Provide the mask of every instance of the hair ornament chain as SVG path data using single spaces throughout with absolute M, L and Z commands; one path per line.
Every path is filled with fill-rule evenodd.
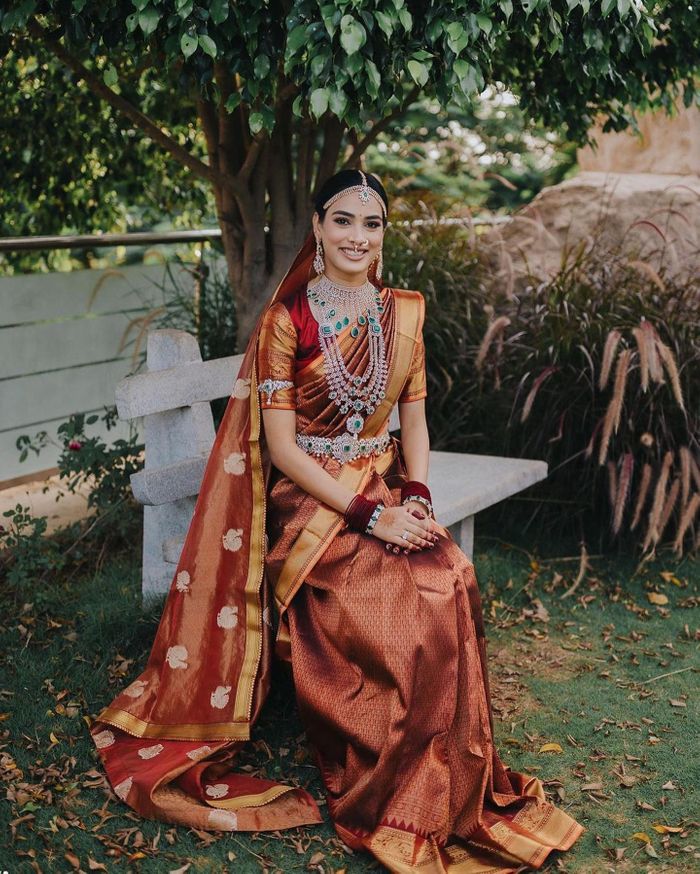
M 379 204 L 381 208 L 383 217 L 387 217 L 386 205 L 378 192 L 368 185 L 366 174 L 362 171 L 358 170 L 362 180 L 362 184 L 358 185 L 350 186 L 336 193 L 323 204 L 323 209 L 326 210 L 331 205 L 339 199 L 350 193 L 357 193 L 360 200 L 363 204 L 368 204 L 373 197 Z

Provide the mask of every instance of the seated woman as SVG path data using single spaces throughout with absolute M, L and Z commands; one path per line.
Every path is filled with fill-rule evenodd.
M 378 179 L 351 169 L 328 179 L 317 197 L 312 233 L 260 318 L 216 438 L 181 557 L 146 669 L 101 715 L 91 730 L 116 793 L 142 814 L 203 829 L 277 829 L 321 820 L 317 806 L 307 791 L 235 773 L 231 761 L 247 737 L 268 691 L 272 650 L 291 663 L 300 714 L 325 785 L 329 814 L 340 837 L 352 849 L 369 851 L 392 872 L 505 872 L 540 867 L 551 850 L 568 850 L 584 829 L 568 815 L 546 801 L 540 780 L 506 769 L 494 747 L 481 605 L 473 565 L 434 517 L 427 483 L 429 444 L 425 415 L 424 299 L 420 293 L 381 286 L 381 250 L 387 219 L 387 195 Z M 402 440 L 388 435 L 389 414 L 398 403 Z M 271 608 L 274 601 L 277 622 L 273 642 Z

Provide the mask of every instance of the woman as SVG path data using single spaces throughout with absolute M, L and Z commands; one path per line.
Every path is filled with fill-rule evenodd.
M 434 517 L 427 483 L 429 440 L 425 421 L 424 302 L 421 293 L 381 287 L 382 240 L 387 222 L 387 197 L 379 180 L 355 170 L 337 173 L 318 194 L 312 232 L 257 324 L 213 448 L 175 576 L 146 669 L 100 716 L 90 729 L 116 794 L 144 815 L 208 829 L 276 829 L 321 821 L 318 809 L 307 791 L 234 773 L 232 761 L 258 715 L 268 689 L 272 650 L 291 663 L 300 713 L 323 778 L 334 828 L 348 846 L 369 851 L 392 872 L 511 872 L 523 865 L 539 868 L 552 849 L 568 849 L 583 831 L 581 825 L 546 801 L 540 781 L 504 768 L 494 748 L 481 607 L 473 566 Z M 389 413 L 398 403 L 402 441 L 388 435 Z M 277 621 L 274 643 L 270 608 L 274 599 Z

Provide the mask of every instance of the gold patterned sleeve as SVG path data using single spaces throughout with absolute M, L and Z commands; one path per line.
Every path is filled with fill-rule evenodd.
M 295 357 L 297 346 L 297 333 L 288 311 L 284 304 L 277 302 L 271 305 L 263 317 L 257 350 L 257 365 L 258 387 L 262 409 L 296 409 L 295 372 Z
M 427 384 L 425 354 L 425 349 L 423 335 L 423 327 L 425 315 L 425 303 L 422 294 L 420 324 L 418 330 L 418 337 L 414 347 L 412 359 L 407 378 L 398 401 L 400 403 L 416 401 L 427 397 Z

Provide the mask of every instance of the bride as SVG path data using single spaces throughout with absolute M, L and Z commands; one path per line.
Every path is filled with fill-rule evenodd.
M 434 517 L 428 481 L 429 440 L 425 414 L 424 300 L 420 292 L 386 287 L 381 283 L 383 241 L 389 202 L 378 178 L 350 169 L 329 178 L 316 198 L 312 232 L 262 314 L 248 346 L 209 459 L 192 520 L 146 668 L 100 715 L 90 729 L 115 793 L 142 815 L 203 829 L 268 830 L 320 822 L 320 812 L 308 791 L 235 772 L 235 756 L 249 736 L 269 689 L 273 653 L 291 664 L 299 711 L 325 787 L 329 813 L 339 837 L 352 849 L 369 851 L 391 872 L 494 874 L 539 867 L 552 850 L 567 850 L 583 832 L 582 826 L 546 800 L 541 781 L 504 767 L 494 746 L 481 602 L 473 565 Z M 389 414 L 398 405 L 402 438 L 388 434 Z

